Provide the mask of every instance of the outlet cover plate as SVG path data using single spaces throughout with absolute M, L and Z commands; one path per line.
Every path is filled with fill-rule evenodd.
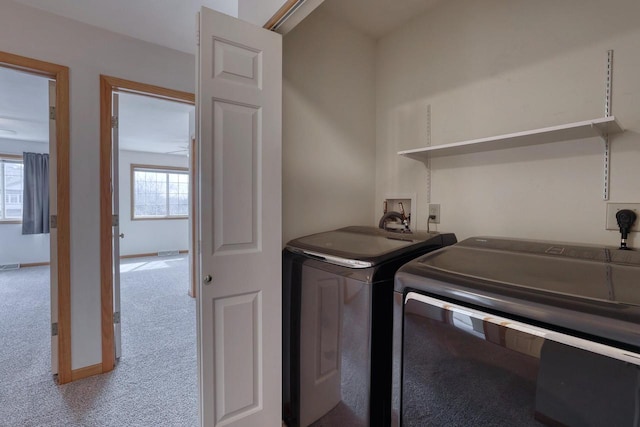
M 634 211 L 638 217 L 634 223 L 632 227 L 631 231 L 637 232 L 640 231 L 640 203 L 607 203 L 606 214 L 606 230 L 619 230 L 616 218 L 616 213 L 620 210 L 624 209 L 628 209 Z
M 440 204 L 429 204 L 428 213 L 429 217 L 434 216 L 435 216 L 435 219 L 429 221 L 432 223 L 439 224 L 440 222 Z

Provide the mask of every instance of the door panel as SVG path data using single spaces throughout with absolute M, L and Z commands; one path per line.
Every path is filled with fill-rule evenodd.
M 198 78 L 197 125 L 199 138 L 200 202 L 200 272 L 203 279 L 199 286 L 198 306 L 200 391 L 200 410 L 202 426 L 275 426 L 281 423 L 281 109 L 282 68 L 281 36 L 237 19 L 203 8 L 200 14 L 200 44 L 198 52 Z
M 220 348 L 220 353 L 216 354 L 215 375 L 218 380 L 216 384 L 216 395 L 225 397 L 216 401 L 216 422 L 220 423 L 244 416 L 262 409 L 263 398 L 261 385 L 263 376 L 261 370 L 262 327 L 261 322 L 261 313 L 262 309 L 260 292 L 250 294 L 217 299 L 214 301 L 215 343 L 216 351 Z
M 261 150 L 258 125 L 260 123 L 261 111 L 259 107 L 235 104 L 214 100 L 214 123 L 218 124 L 214 134 L 214 156 L 212 160 L 216 174 L 214 178 L 214 248 L 218 252 L 237 250 L 241 251 L 258 249 L 259 245 L 258 214 L 261 209 L 261 196 L 257 178 L 260 172 L 256 170 L 258 163 L 257 155 Z
M 228 42 L 214 36 L 214 74 L 216 78 L 229 80 L 238 83 L 251 87 L 261 89 L 260 80 L 261 73 L 262 57 L 260 51 L 247 46 L 242 46 Z

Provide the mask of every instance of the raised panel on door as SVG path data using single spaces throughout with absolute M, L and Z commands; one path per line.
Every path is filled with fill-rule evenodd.
M 218 299 L 214 300 L 214 343 L 216 351 L 215 378 L 216 396 L 220 397 L 216 402 L 216 424 L 225 425 L 237 418 L 262 409 L 262 370 L 261 360 L 262 338 L 261 312 L 262 308 L 260 292 L 250 294 Z
M 214 37 L 213 48 L 214 46 L 214 77 L 228 80 L 232 82 L 260 89 L 262 88 L 262 53 L 258 50 Z
M 214 100 L 214 160 L 214 251 L 218 253 L 237 250 L 259 250 L 259 220 L 261 198 L 259 182 L 260 168 L 258 157 L 260 150 L 260 107 L 244 105 L 221 100 Z

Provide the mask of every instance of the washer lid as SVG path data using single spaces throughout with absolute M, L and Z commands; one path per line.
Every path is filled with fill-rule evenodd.
M 504 313 L 537 322 L 583 333 L 603 341 L 613 341 L 625 344 L 637 352 L 640 346 L 640 253 L 609 248 L 547 242 L 482 237 L 469 239 L 417 258 L 401 267 L 395 277 L 395 291 L 400 292 L 411 291 L 441 297 L 448 301 L 457 301 L 495 313 Z
M 585 299 L 597 300 L 602 302 L 640 305 L 640 253 L 632 251 L 622 251 L 610 248 L 536 241 L 519 240 L 485 237 L 474 237 L 436 252 L 425 255 L 412 263 L 422 275 L 430 276 L 429 271 L 437 272 L 452 279 L 456 277 L 510 287 L 516 287 Z
M 315 234 L 303 237 L 291 241 L 286 245 L 290 250 L 307 253 L 312 256 L 321 257 L 326 257 L 327 261 L 352 266 L 370 267 L 395 257 L 405 255 L 417 250 L 423 253 L 427 250 L 433 250 L 441 247 L 445 244 L 451 244 L 455 242 L 455 237 L 451 234 L 427 233 L 423 232 L 405 233 L 390 232 L 374 227 L 351 226 L 332 231 Z M 336 259 L 344 259 L 344 264 L 333 260 Z M 445 236 L 447 243 L 443 243 L 443 236 Z M 361 263 L 351 263 L 347 261 L 358 261 Z

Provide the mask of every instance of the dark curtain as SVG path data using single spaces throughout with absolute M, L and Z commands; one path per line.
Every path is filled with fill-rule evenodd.
M 49 154 L 31 153 L 24 152 L 23 155 L 24 173 L 23 190 L 23 211 L 22 234 L 44 234 L 49 233 Z

